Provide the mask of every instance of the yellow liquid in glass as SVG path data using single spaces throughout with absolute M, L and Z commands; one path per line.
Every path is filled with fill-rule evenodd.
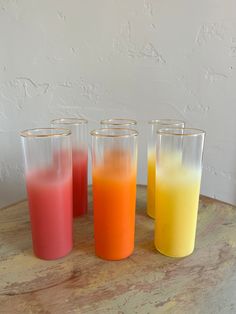
M 155 218 L 156 208 L 156 198 L 157 200 L 156 193 L 156 183 L 156 172 L 156 154 L 154 149 L 149 149 L 148 154 L 148 172 L 147 179 L 148 177 L 147 184 L 147 213 L 151 218 Z M 159 159 L 157 162 L 159 164 L 165 165 L 165 167 L 169 168 L 180 167 L 182 161 L 182 157 L 181 153 L 175 151 L 172 155 L 164 153 L 160 156 L 159 154 Z
M 156 189 L 155 185 L 156 177 L 156 162 L 155 151 L 153 150 L 149 150 L 148 153 L 148 164 L 147 183 L 147 213 L 151 218 L 155 218 L 155 201 Z
M 157 202 L 156 207 L 155 236 L 155 240 L 154 240 L 156 249 L 165 255 L 173 257 L 183 257 L 192 253 L 194 249 L 199 197 L 200 190 L 201 172 L 200 170 L 190 169 L 179 165 L 175 167 L 171 166 L 162 167 L 160 174 L 157 169 L 157 179 L 156 192 Z

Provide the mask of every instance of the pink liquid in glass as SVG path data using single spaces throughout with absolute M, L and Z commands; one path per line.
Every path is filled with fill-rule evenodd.
M 72 248 L 72 175 L 58 175 L 55 171 L 48 169 L 29 172 L 26 178 L 30 214 L 32 233 L 33 247 L 35 255 L 40 258 L 49 260 L 54 259 L 64 256 L 70 252 Z
M 87 193 L 88 195 L 87 186 L 88 185 L 87 178 L 87 169 L 88 155 L 86 150 L 73 150 L 72 157 L 73 155 L 73 216 L 75 217 L 83 215 L 87 212 L 88 202 L 88 198 Z

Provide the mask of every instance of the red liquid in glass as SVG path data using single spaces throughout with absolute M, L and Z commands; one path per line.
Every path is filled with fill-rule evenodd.
M 33 247 L 35 255 L 40 258 L 49 260 L 58 258 L 64 256 L 70 252 L 72 248 L 72 175 L 63 175 L 62 173 L 60 177 L 52 170 L 47 169 L 32 172 L 27 175 L 26 180 L 30 213 L 32 232 Z
M 87 188 L 88 183 L 87 182 L 87 169 L 88 155 L 86 150 L 73 150 L 72 157 L 73 155 L 73 216 L 75 217 L 83 215 L 87 212 L 88 203 Z

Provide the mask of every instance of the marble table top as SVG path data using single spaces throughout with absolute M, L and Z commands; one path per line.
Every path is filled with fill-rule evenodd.
M 92 210 L 87 216 L 74 220 L 74 249 L 67 257 L 54 261 L 43 261 L 33 256 L 27 202 L 24 201 L 0 210 L 0 313 L 128 313 L 236 313 L 236 207 L 205 197 L 201 197 L 199 212 L 196 245 L 195 251 L 191 256 L 179 259 L 169 258 L 162 255 L 155 250 L 153 242 L 154 222 L 145 214 L 146 202 L 146 187 L 138 185 L 137 196 L 136 229 L 135 249 L 132 256 L 122 261 L 104 261 L 94 255 L 93 222 Z M 90 199 L 89 206 L 92 207 L 90 191 Z

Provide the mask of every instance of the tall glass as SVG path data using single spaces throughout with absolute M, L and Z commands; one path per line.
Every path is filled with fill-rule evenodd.
M 72 247 L 72 167 L 71 144 L 71 134 L 70 130 L 57 128 L 58 129 L 47 128 L 42 129 L 33 129 L 20 132 L 23 149 L 25 162 L 25 174 L 32 233 L 33 247 L 34 252 L 37 257 L 48 260 L 58 258 L 64 256 L 71 251 Z
M 73 164 L 72 162 L 73 176 L 73 216 L 75 217 L 83 215 L 87 213 L 88 203 L 88 152 L 87 129 L 87 120 L 83 119 L 73 118 L 64 118 L 60 119 L 56 119 L 51 121 L 51 126 L 56 127 L 64 127 L 71 130 L 72 134 L 72 156 Z
M 157 139 L 158 145 L 156 167 L 157 180 L 156 191 L 157 204 L 155 226 L 155 243 L 156 249 L 165 255 L 173 257 L 183 257 L 192 253 L 194 249 L 200 188 L 202 168 L 202 160 L 205 132 L 197 129 L 165 128 L 158 131 Z
M 125 119 L 119 118 L 115 118 L 113 119 L 109 119 L 101 120 L 100 123 L 104 128 L 130 128 L 132 129 L 136 127 L 137 123 L 137 121 L 132 119 Z
M 152 120 L 148 122 L 149 127 L 148 136 L 148 161 L 147 170 L 148 168 L 147 177 L 147 213 L 151 218 L 155 218 L 155 214 L 156 192 L 155 194 L 156 186 L 156 136 L 157 132 L 160 128 L 167 127 L 171 127 L 184 128 L 184 122 L 179 120 L 167 119 L 161 119 L 159 120 Z
M 95 249 L 96 255 L 104 259 L 111 260 L 119 260 L 127 257 L 132 254 L 134 247 L 135 219 L 136 189 L 137 161 L 137 131 L 131 129 L 111 128 L 105 128 L 92 131 L 92 165 L 94 213 Z

